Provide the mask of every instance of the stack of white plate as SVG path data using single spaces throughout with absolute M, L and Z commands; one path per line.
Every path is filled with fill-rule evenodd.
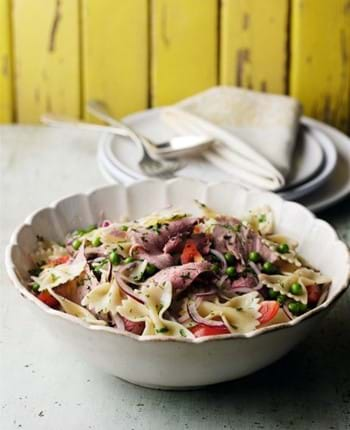
M 303 117 L 293 160 L 293 166 L 285 187 L 276 192 L 288 200 L 297 200 L 313 211 L 318 211 L 332 205 L 350 193 L 350 140 L 346 135 L 331 127 L 318 121 Z M 120 182 L 127 184 L 145 177 L 138 165 L 139 153 L 136 145 L 130 140 L 126 138 L 106 134 L 101 137 L 98 152 L 98 161 L 103 174 L 111 182 Z M 164 142 L 172 132 L 161 118 L 161 109 L 152 109 L 127 116 L 124 121 L 137 131 L 156 142 Z M 186 159 L 186 166 L 175 174 L 177 175 L 204 179 L 209 182 L 233 179 L 200 156 Z

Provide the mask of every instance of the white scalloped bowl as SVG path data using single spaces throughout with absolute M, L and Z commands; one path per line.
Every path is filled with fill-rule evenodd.
M 321 320 L 348 286 L 350 269 L 348 248 L 338 238 L 332 227 L 322 220 L 316 219 L 312 213 L 298 204 L 285 201 L 273 193 L 250 191 L 231 183 L 205 184 L 201 182 L 187 179 L 176 179 L 165 182 L 153 180 L 142 181 L 127 187 L 116 185 L 98 189 L 90 193 L 70 196 L 34 213 L 13 234 L 6 253 L 6 264 L 8 273 L 15 286 L 39 319 L 53 334 L 70 348 L 78 351 L 84 360 L 91 362 L 110 374 L 140 385 L 168 389 L 186 389 L 235 379 L 251 373 L 268 365 L 283 356 L 313 329 L 319 327 Z M 37 233 L 51 240 L 61 241 L 67 233 L 79 227 L 97 222 L 102 211 L 108 219 L 117 220 L 127 216 L 133 220 L 170 205 L 194 214 L 199 214 L 194 198 L 204 202 L 217 211 L 241 217 L 251 209 L 264 204 L 269 205 L 275 214 L 276 230 L 300 241 L 300 251 L 310 262 L 333 280 L 329 295 L 325 303 L 288 323 L 262 328 L 246 334 L 199 338 L 195 340 L 145 337 L 140 338 L 130 333 L 121 333 L 112 328 L 90 325 L 74 317 L 47 307 L 26 289 L 26 282 L 31 264 L 29 255 L 35 249 Z

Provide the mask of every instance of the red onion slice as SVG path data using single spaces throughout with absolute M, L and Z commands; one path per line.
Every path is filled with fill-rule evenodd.
M 323 303 L 326 299 L 328 295 L 329 291 L 329 286 L 325 286 L 322 288 L 324 288 L 323 292 L 322 292 L 318 301 L 316 305 L 316 307 Z
M 121 290 L 128 296 L 132 298 L 138 302 L 142 304 L 144 304 L 145 303 L 143 299 L 138 295 L 136 293 L 130 286 L 126 284 L 126 283 L 122 278 L 120 274 L 121 273 L 116 272 L 115 274 L 116 280 Z
M 222 262 L 223 266 L 223 270 L 226 270 L 227 266 L 227 263 L 225 259 L 223 254 L 216 250 L 212 249 L 209 251 Z
M 112 315 L 112 320 L 115 324 L 115 326 L 118 330 L 125 331 L 125 325 L 123 320 L 119 315 L 117 312 L 116 314 Z
M 211 289 L 206 291 L 202 291 L 194 293 L 194 296 L 199 297 L 204 297 L 211 296 L 217 294 L 217 290 L 213 288 Z
M 226 327 L 224 323 L 221 321 L 211 320 L 201 317 L 197 310 L 197 307 L 195 302 L 189 302 L 187 306 L 187 309 L 190 316 L 193 320 L 194 321 L 200 324 L 203 324 L 207 326 L 216 327 Z
M 241 294 L 249 293 L 255 290 L 253 288 L 245 287 L 238 287 L 236 288 L 232 288 L 231 291 L 235 293 L 243 293 Z
M 259 270 L 259 269 L 256 263 L 255 263 L 251 261 L 248 262 L 249 265 L 253 270 L 257 276 L 260 274 L 261 274 L 261 270 Z
M 222 287 L 222 286 L 228 278 L 228 276 L 227 275 L 223 275 L 219 280 L 217 283 L 217 285 L 219 288 Z
M 183 314 L 181 315 L 177 318 L 178 322 L 182 324 L 190 320 L 191 319 L 187 309 L 188 301 L 188 297 L 184 298 L 184 302 L 182 306 L 181 307 L 181 313 L 183 310 Z

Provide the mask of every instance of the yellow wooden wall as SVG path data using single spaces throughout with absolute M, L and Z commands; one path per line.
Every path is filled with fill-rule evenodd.
M 10 0 L 0 0 L 0 123 L 5 123 L 13 121 L 13 73 L 12 68 L 11 45 L 11 27 Z
M 15 121 L 26 123 L 38 123 L 41 113 L 48 111 L 89 119 L 83 106 L 90 97 L 104 100 L 117 117 L 149 107 L 169 104 L 216 84 L 236 85 L 268 92 L 292 94 L 303 102 L 305 113 L 326 121 L 350 133 L 350 0 L 0 0 L 0 123 Z

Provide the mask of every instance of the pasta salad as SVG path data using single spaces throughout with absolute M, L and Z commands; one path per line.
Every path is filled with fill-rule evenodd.
M 30 272 L 30 281 L 28 287 L 37 298 L 48 306 L 81 319 L 91 324 L 109 326 L 123 332 L 130 332 L 140 336 L 165 336 L 191 338 L 206 336 L 218 336 L 233 333 L 246 333 L 261 327 L 288 321 L 317 306 L 326 299 L 331 280 L 312 267 L 298 253 L 298 242 L 275 232 L 272 211 L 267 206 L 252 211 L 242 220 L 230 216 L 219 214 L 198 202 L 203 212 L 203 216 L 193 216 L 179 211 L 163 212 L 130 222 L 113 222 L 109 220 L 71 232 L 61 244 L 38 237 L 38 248 L 32 256 L 34 268 Z

